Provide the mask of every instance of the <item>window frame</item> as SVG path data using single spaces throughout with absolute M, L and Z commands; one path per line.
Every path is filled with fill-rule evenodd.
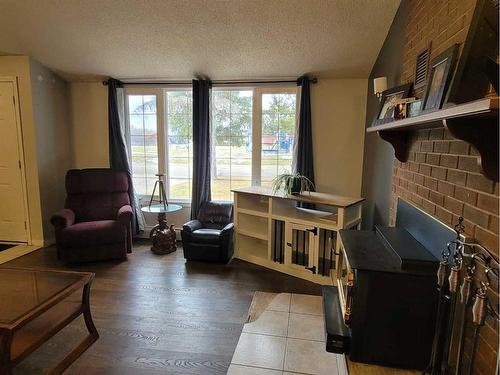
M 192 91 L 192 87 L 181 85 L 170 86 L 160 85 L 156 86 L 142 85 L 126 86 L 124 89 L 124 107 L 126 132 L 129 139 L 126 139 L 127 150 L 131 158 L 130 125 L 128 99 L 128 95 L 147 95 L 156 96 L 156 102 L 157 108 L 156 117 L 158 157 L 158 173 L 163 173 L 165 177 L 164 181 L 167 199 L 172 202 L 190 204 L 192 199 L 179 199 L 170 197 L 170 184 L 169 171 L 167 167 L 169 154 L 168 145 L 168 113 L 167 92 L 176 91 Z M 261 169 L 262 157 L 262 96 L 266 94 L 296 94 L 295 113 L 295 140 L 298 128 L 300 105 L 300 96 L 301 92 L 300 87 L 289 85 L 265 85 L 261 86 L 243 85 L 237 85 L 233 86 L 214 86 L 211 91 L 252 91 L 252 165 L 251 186 L 260 186 L 262 181 Z M 139 199 L 150 198 L 150 194 L 138 194 Z M 190 183 L 192 186 L 192 171 L 191 169 Z M 212 100 L 209 111 L 212 112 Z M 213 120 L 209 126 L 213 126 Z M 211 131 L 211 135 L 215 134 Z
M 160 90 L 158 87 L 138 86 L 129 87 L 124 87 L 124 106 L 126 134 L 128 134 L 129 139 L 125 140 L 129 157 L 132 158 L 130 120 L 129 115 L 129 102 L 128 97 L 131 95 L 156 96 L 156 119 L 157 139 L 158 161 L 158 174 L 161 169 L 161 165 L 163 161 L 161 156 L 162 154 L 162 145 L 164 144 L 163 135 L 163 131 L 160 125 L 160 121 L 163 111 L 161 100 Z M 140 200 L 141 199 L 152 196 L 147 194 L 137 194 Z M 133 179 L 133 167 L 130 159 L 130 166 Z
M 168 167 L 167 169 L 168 163 L 169 152 L 168 143 L 168 133 L 169 129 L 168 114 L 168 97 L 167 92 L 184 91 L 190 91 L 192 95 L 192 86 L 177 86 L 162 87 L 163 101 L 163 114 L 163 129 L 164 135 L 163 137 L 164 145 L 162 149 L 164 150 L 163 169 L 162 169 L 165 176 L 165 187 L 167 199 L 172 202 L 190 204 L 191 202 L 191 198 L 186 199 L 178 198 L 170 198 L 170 171 Z M 191 174 L 188 178 L 190 187 L 192 192 L 192 166 L 190 169 Z M 192 131 L 191 133 L 191 141 L 192 139 Z M 191 113 L 191 119 L 192 117 L 192 111 Z
M 169 196 L 170 188 L 169 171 L 167 167 L 168 161 L 168 126 L 167 97 L 166 92 L 171 91 L 192 91 L 192 86 L 164 86 L 160 85 L 151 87 L 146 85 L 139 85 L 135 86 L 125 86 L 124 93 L 125 98 L 124 102 L 125 122 L 127 131 L 130 135 L 130 126 L 128 100 L 128 95 L 150 95 L 156 97 L 157 112 L 156 113 L 157 138 L 158 160 L 158 169 L 157 173 L 164 173 L 164 183 L 165 191 L 168 201 L 174 203 L 179 203 L 190 204 L 191 199 L 184 199 L 172 198 Z M 139 199 L 149 199 L 152 192 L 148 194 L 138 194 Z M 126 140 L 128 154 L 132 157 L 130 140 Z M 188 180 L 193 180 L 191 175 Z
M 298 121 L 300 98 L 300 89 L 296 86 L 284 85 L 282 86 L 259 86 L 254 88 L 254 94 L 253 98 L 254 102 L 259 104 L 253 107 L 254 110 L 252 118 L 252 166 L 252 186 L 261 186 L 262 180 L 262 96 L 265 94 L 296 94 L 295 111 L 295 134 L 297 134 L 298 126 Z
M 253 144 L 254 139 L 253 137 L 255 125 L 254 115 L 255 115 L 254 111 L 255 91 L 258 88 L 253 86 L 231 85 L 225 86 L 218 86 L 212 87 L 212 92 L 235 91 L 252 91 L 252 120 L 251 124 L 252 136 L 252 155 L 251 159 L 252 167 L 251 172 L 250 183 L 253 187 L 253 182 L 255 158 L 255 154 Z M 212 117 L 213 112 L 212 109 L 212 105 L 213 99 L 211 94 L 210 109 L 210 124 L 211 142 L 214 142 L 215 133 L 213 128 L 214 124 Z M 233 200 L 217 200 L 224 202 L 233 202 Z M 231 164 L 232 158 L 230 157 L 230 161 L 229 165 L 231 169 L 232 162 Z M 231 197 L 231 188 L 229 193 Z M 213 158 L 210 162 L 213 163 Z

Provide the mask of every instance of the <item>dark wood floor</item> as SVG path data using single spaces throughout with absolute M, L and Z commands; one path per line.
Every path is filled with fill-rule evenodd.
M 96 277 L 92 287 L 91 302 L 94 321 L 100 335 L 99 340 L 65 372 L 69 374 L 195 374 L 206 375 L 225 374 L 239 338 L 254 291 L 291 292 L 310 294 L 321 294 L 318 285 L 238 260 L 234 260 L 228 265 L 201 263 L 185 263 L 181 249 L 175 253 L 163 256 L 157 256 L 151 253 L 147 242 L 141 241 L 134 244 L 134 251 L 126 262 L 116 263 L 103 262 L 74 267 L 69 269 L 95 272 Z M 81 339 L 86 332 L 82 319 L 78 319 L 17 366 L 15 374 L 38 374 L 55 363 L 69 347 Z M 60 269 L 67 269 L 56 260 L 55 248 L 49 247 L 32 253 L 7 263 L 1 266 Z

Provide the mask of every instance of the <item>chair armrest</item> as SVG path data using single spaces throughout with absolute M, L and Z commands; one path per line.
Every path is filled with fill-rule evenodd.
M 118 221 L 126 225 L 130 224 L 132 220 L 133 216 L 132 206 L 128 205 L 123 205 L 118 211 L 117 217 L 117 221 Z
M 221 231 L 221 235 L 223 235 L 227 233 L 231 233 L 233 231 L 234 227 L 234 223 L 230 222 L 232 223 L 228 223 Z
M 59 211 L 51 217 L 50 221 L 55 228 L 58 229 L 63 229 L 70 226 L 74 224 L 75 220 L 75 216 L 74 212 L 70 209 L 65 208 Z
M 190 233 L 194 232 L 194 231 L 202 228 L 203 227 L 202 223 L 198 220 L 191 220 L 183 225 L 183 231 Z

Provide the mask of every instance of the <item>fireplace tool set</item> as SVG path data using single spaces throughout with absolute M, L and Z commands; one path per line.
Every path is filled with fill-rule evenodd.
M 461 216 L 458 223 L 455 227 L 456 239 L 447 244 L 447 248 L 442 253 L 442 258 L 437 273 L 438 305 L 434 339 L 431 354 L 430 363 L 423 373 L 432 375 L 457 374 L 471 374 L 474 367 L 475 354 L 480 331 L 488 314 L 499 321 L 499 313 L 488 299 L 487 291 L 495 278 L 497 286 L 499 276 L 498 265 L 487 249 L 478 244 L 465 242 L 463 220 Z M 473 326 L 472 344 L 469 353 L 466 353 L 465 344 L 466 327 L 471 322 Z M 469 355 L 469 362 L 465 366 L 463 359 L 465 355 Z M 455 365 L 450 364 L 454 358 Z M 471 314 L 467 312 L 471 309 Z

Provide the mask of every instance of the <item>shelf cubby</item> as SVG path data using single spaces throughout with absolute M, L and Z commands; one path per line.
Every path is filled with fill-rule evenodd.
M 247 194 L 238 194 L 237 199 L 237 204 L 240 211 L 248 213 L 252 213 L 259 216 L 267 216 L 269 213 L 269 197 Z
M 258 238 L 264 240 L 268 240 L 268 219 L 264 217 L 258 216 L 252 214 L 244 213 L 238 210 L 238 232 L 247 236 Z
M 259 258 L 265 260 L 269 260 L 268 251 L 268 244 L 266 240 L 259 239 L 252 236 L 248 236 L 239 231 L 237 240 L 238 244 L 238 251 L 247 256 L 251 258 Z

